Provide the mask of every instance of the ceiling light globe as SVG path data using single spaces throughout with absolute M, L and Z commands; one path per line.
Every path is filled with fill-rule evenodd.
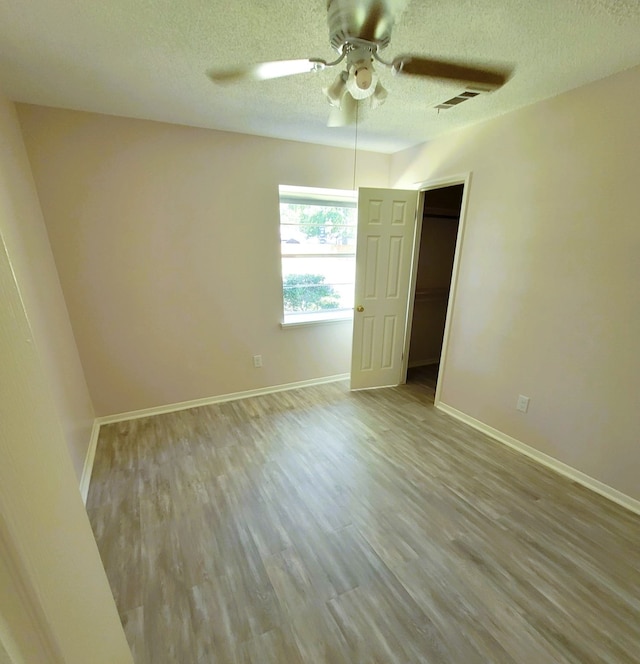
M 328 99 L 330 104 L 335 107 L 340 107 L 342 98 L 345 90 L 345 86 L 346 72 L 341 72 L 330 86 L 322 90 Z
M 356 84 L 359 88 L 363 90 L 367 90 L 371 87 L 372 79 L 372 72 L 370 68 L 366 67 L 361 67 L 356 70 L 355 75 Z
M 369 97 L 374 93 L 378 80 L 378 75 L 371 63 L 361 62 L 356 62 L 349 70 L 349 74 L 346 82 L 346 86 L 348 90 L 355 99 L 364 99 Z

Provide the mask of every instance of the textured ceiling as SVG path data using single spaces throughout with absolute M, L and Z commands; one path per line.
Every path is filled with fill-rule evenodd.
M 335 55 L 328 43 L 325 0 L 106 0 L 100 3 L 77 0 L 0 0 L 0 86 L 12 100 L 327 144 L 353 146 L 354 128 L 326 128 L 329 108 L 321 91 L 337 74 L 336 69 L 257 83 L 240 83 L 230 87 L 214 86 L 205 75 L 206 70 L 262 60 L 318 57 L 329 61 Z M 396 0 L 405 7 L 399 14 L 389 47 L 382 54 L 389 59 L 403 53 L 514 66 L 514 77 L 500 90 L 439 113 L 432 107 L 460 93 L 460 86 L 380 74 L 390 93 L 385 105 L 364 115 L 358 130 L 358 146 L 389 153 L 427 140 L 454 128 L 474 123 L 584 84 L 640 63 L 640 0 Z

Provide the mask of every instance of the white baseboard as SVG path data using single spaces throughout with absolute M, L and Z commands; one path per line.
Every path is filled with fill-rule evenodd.
M 576 469 L 478 420 L 442 402 L 436 402 L 436 408 L 501 443 L 523 454 L 554 471 L 578 483 L 635 513 L 640 515 L 640 500 L 635 499 Z
M 245 391 L 192 400 L 132 411 L 95 418 L 100 425 L 141 418 L 160 414 L 164 414 L 192 408 L 268 394 L 340 381 L 349 378 L 349 373 L 336 375 L 272 386 Z
M 84 505 L 86 505 L 92 472 L 96 451 L 99 434 L 100 424 L 97 417 L 93 423 L 90 440 L 87 452 L 80 482 L 80 491 Z

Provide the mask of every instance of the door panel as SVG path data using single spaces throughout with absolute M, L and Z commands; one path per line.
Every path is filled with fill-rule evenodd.
M 386 298 L 398 298 L 401 286 L 400 281 L 402 274 L 403 237 L 393 236 L 390 239 L 389 262 L 388 266 Z
M 397 321 L 395 316 L 385 316 L 384 321 L 382 345 L 382 358 L 381 367 L 384 369 L 391 369 L 393 365 L 393 352 L 395 347 L 396 331 L 396 323 Z
M 367 250 L 365 254 L 365 286 L 364 293 L 366 298 L 377 298 L 377 280 L 379 248 L 380 238 L 376 236 L 367 236 Z
M 401 381 L 403 344 L 407 313 L 413 243 L 416 229 L 416 213 L 419 191 L 373 189 L 360 189 L 358 207 L 358 234 L 356 264 L 355 301 L 351 377 L 351 389 L 359 389 L 395 385 Z

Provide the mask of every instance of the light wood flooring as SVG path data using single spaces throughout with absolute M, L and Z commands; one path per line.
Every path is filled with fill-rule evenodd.
M 434 410 L 424 383 L 350 394 L 345 383 L 335 383 L 104 426 L 101 430 L 87 507 L 116 603 L 137 664 L 191 663 L 330 664 L 488 664 L 640 663 L 640 518 Z
M 430 364 L 428 365 L 413 367 L 408 369 L 406 381 L 411 386 L 414 393 L 422 393 L 432 404 L 434 400 L 439 370 L 439 364 Z

